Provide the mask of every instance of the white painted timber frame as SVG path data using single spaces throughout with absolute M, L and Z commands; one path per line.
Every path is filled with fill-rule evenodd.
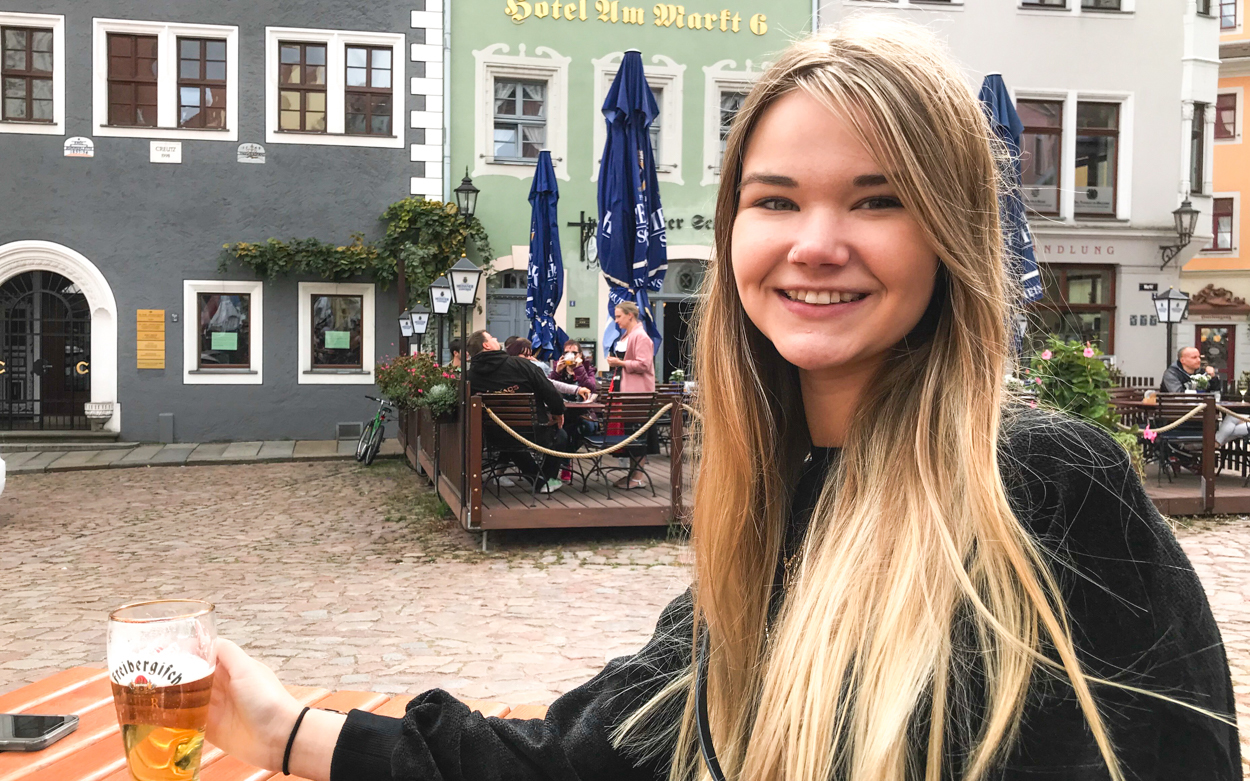
M 568 87 L 570 58 L 561 55 L 553 49 L 543 46 L 535 47 L 535 56 L 528 56 L 526 44 L 517 44 L 518 55 L 509 55 L 510 47 L 505 43 L 496 43 L 472 52 L 475 60 L 474 145 L 474 163 L 471 176 L 496 175 L 526 179 L 533 176 L 534 164 L 521 162 L 496 162 L 493 157 L 494 81 L 500 77 L 547 82 L 546 129 L 546 144 L 542 147 L 551 151 L 554 170 L 558 179 L 568 181 Z
M 372 385 L 375 381 L 376 328 L 375 284 L 367 283 L 302 282 L 297 285 L 299 298 L 298 313 L 299 384 L 357 384 Z M 362 311 L 361 370 L 312 369 L 312 347 L 311 298 L 315 295 L 362 296 Z
M 65 52 L 65 27 L 64 16 L 60 15 L 41 14 L 0 11 L 0 26 L 51 28 L 53 35 L 53 117 L 52 123 L 17 120 L 0 121 L 0 133 L 34 134 L 45 135 L 65 135 L 65 95 L 66 75 Z
M 103 424 L 106 430 L 119 433 L 121 425 L 121 406 L 118 396 L 117 304 L 109 283 L 97 266 L 77 251 L 52 242 L 26 240 L 0 245 L 0 284 L 27 271 L 44 270 L 62 275 L 76 284 L 87 300 L 91 315 L 91 349 L 90 362 L 92 403 L 113 403 L 113 415 Z
M 93 22 L 93 131 L 95 136 L 179 140 L 225 141 L 234 142 L 238 140 L 239 78 L 239 35 L 237 26 L 190 24 L 97 18 Z M 157 114 L 158 127 L 116 127 L 108 125 L 108 66 L 107 37 L 109 33 L 154 35 L 158 37 Z M 227 70 L 226 75 L 226 126 L 225 130 L 178 128 L 178 62 L 177 41 L 179 37 L 224 39 L 226 43 Z
M 404 83 L 407 71 L 406 36 L 402 33 L 328 30 L 304 28 L 265 27 L 266 143 L 383 148 L 403 148 L 405 144 L 405 126 L 406 107 Z M 326 44 L 326 113 L 327 133 L 283 131 L 278 130 L 280 42 Z M 389 47 L 392 51 L 391 89 L 392 93 L 391 136 L 346 134 L 346 48 L 350 45 Z
M 224 385 L 263 385 L 263 281 L 184 280 L 183 329 L 183 384 Z M 212 294 L 249 294 L 250 369 L 199 369 L 199 315 L 197 297 L 199 293 Z
M 684 134 L 683 129 L 684 79 L 685 66 L 664 55 L 651 55 L 652 65 L 644 65 L 644 72 L 648 83 L 652 88 L 662 90 L 659 106 L 660 138 L 659 155 L 656 161 L 658 181 L 683 185 L 682 168 Z M 619 69 L 624 52 L 616 51 L 598 59 L 591 59 L 594 70 L 594 100 L 591 106 L 593 130 L 591 180 L 597 182 L 602 153 L 606 140 L 606 125 L 602 110 L 602 105 Z
M 723 90 L 748 92 L 770 63 L 762 63 L 759 69 L 755 69 L 751 60 L 746 60 L 743 69 L 738 70 L 736 61 L 727 59 L 702 68 L 705 78 L 703 152 L 703 168 L 700 180 L 701 186 L 718 185 L 720 180 L 720 97 Z

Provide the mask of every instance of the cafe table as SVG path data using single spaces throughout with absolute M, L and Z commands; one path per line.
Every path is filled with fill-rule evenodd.
M 33 752 L 0 752 L 0 781 L 132 781 L 124 757 L 121 737 L 107 672 L 102 668 L 76 667 L 52 675 L 13 691 L 0 695 L 0 712 L 55 715 L 76 714 L 81 719 L 76 731 L 41 751 Z M 295 686 L 287 686 L 288 690 L 303 704 L 346 712 L 353 708 L 389 716 L 401 717 L 413 695 L 394 696 L 380 693 Z M 200 781 L 262 781 L 273 778 L 284 778 L 281 773 L 257 768 L 228 755 L 206 741 L 202 755 Z M 511 706 L 496 702 L 464 700 L 469 707 L 485 716 L 521 719 L 543 718 L 547 706 L 535 705 Z

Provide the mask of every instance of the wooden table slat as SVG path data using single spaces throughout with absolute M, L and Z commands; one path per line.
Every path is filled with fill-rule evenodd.
M 120 732 L 106 671 L 95 668 L 79 667 L 64 671 L 0 696 L 0 712 L 76 713 L 80 719 L 78 730 L 44 750 L 37 752 L 0 752 L 0 781 L 131 781 L 120 741 Z M 323 688 L 288 686 L 288 690 L 303 704 L 342 711 L 361 709 L 392 717 L 402 717 L 413 695 L 394 696 L 364 691 L 330 691 Z M 268 781 L 281 774 L 251 766 L 205 743 L 200 776 L 203 781 Z M 499 702 L 483 700 L 464 700 L 467 706 L 487 717 L 542 718 L 548 708 L 540 705 L 525 705 L 514 708 Z
M 0 696 L 0 713 L 26 713 L 33 712 L 47 701 L 58 695 L 63 694 L 105 677 L 108 671 L 102 669 L 86 667 L 76 667 L 58 672 L 36 682 Z M 52 715 L 64 715 L 59 713 L 54 713 L 39 709 Z
M 0 754 L 0 780 L 13 781 L 29 777 L 36 772 L 116 733 L 119 729 L 108 681 L 105 677 L 40 704 L 40 709 L 52 714 L 75 713 L 80 717 L 78 730 L 39 752 L 8 752 Z
M 200 754 L 200 777 L 201 781 L 210 777 L 206 772 L 209 767 L 220 761 L 238 761 L 240 766 L 255 772 L 262 772 L 252 767 L 236 760 L 209 742 L 204 743 L 204 754 Z M 298 701 L 305 705 L 311 705 L 330 696 L 330 690 L 315 686 L 287 686 L 286 690 Z M 126 767 L 126 757 L 121 754 L 121 747 L 117 746 L 121 764 L 109 775 L 101 776 L 101 781 L 131 781 L 130 772 Z

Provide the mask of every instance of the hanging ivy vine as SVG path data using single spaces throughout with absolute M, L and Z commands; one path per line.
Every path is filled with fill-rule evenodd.
M 427 303 L 429 285 L 448 270 L 471 244 L 478 259 L 494 257 L 489 238 L 480 220 L 474 217 L 466 225 L 455 204 L 410 197 L 389 205 L 380 218 L 386 225 L 385 235 L 376 241 L 366 242 L 363 233 L 353 233 L 349 244 L 337 245 L 310 238 L 283 240 L 271 238 L 261 242 L 238 242 L 224 245 L 218 271 L 226 273 L 232 260 L 251 269 L 259 276 L 271 279 L 292 274 L 336 281 L 365 276 L 386 287 L 397 278 L 397 260 L 403 257 L 410 300 Z

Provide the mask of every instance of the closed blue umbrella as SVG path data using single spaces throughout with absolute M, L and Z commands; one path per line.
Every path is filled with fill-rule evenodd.
M 539 153 L 536 169 L 528 199 L 531 205 L 531 230 L 527 276 L 526 315 L 531 324 L 529 338 L 539 356 L 544 358 L 561 351 L 568 334 L 555 323 L 554 316 L 562 297 L 564 276 L 557 221 L 558 189 L 550 152 L 545 150 Z
M 638 305 L 646 328 L 658 352 L 660 337 L 649 302 L 649 293 L 661 290 L 667 267 L 666 229 L 659 193 L 657 173 L 648 128 L 660 111 L 645 77 L 641 55 L 637 50 L 627 51 L 602 107 L 607 126 L 606 141 L 600 165 L 598 185 L 599 224 L 597 247 L 601 269 L 609 285 L 609 322 L 604 335 L 604 346 L 608 346 L 621 335 L 611 319 L 615 306 L 622 301 L 633 301 Z
M 1011 159 L 1005 174 L 1007 188 L 1000 198 L 1001 221 L 1010 263 L 1020 282 L 1025 302 L 1033 302 L 1043 299 L 1043 290 L 1024 204 L 1020 193 L 1021 179 L 1021 141 L 1023 126 L 1001 76 L 997 74 L 988 74 L 984 80 L 978 96 L 994 132 L 1008 149 Z

